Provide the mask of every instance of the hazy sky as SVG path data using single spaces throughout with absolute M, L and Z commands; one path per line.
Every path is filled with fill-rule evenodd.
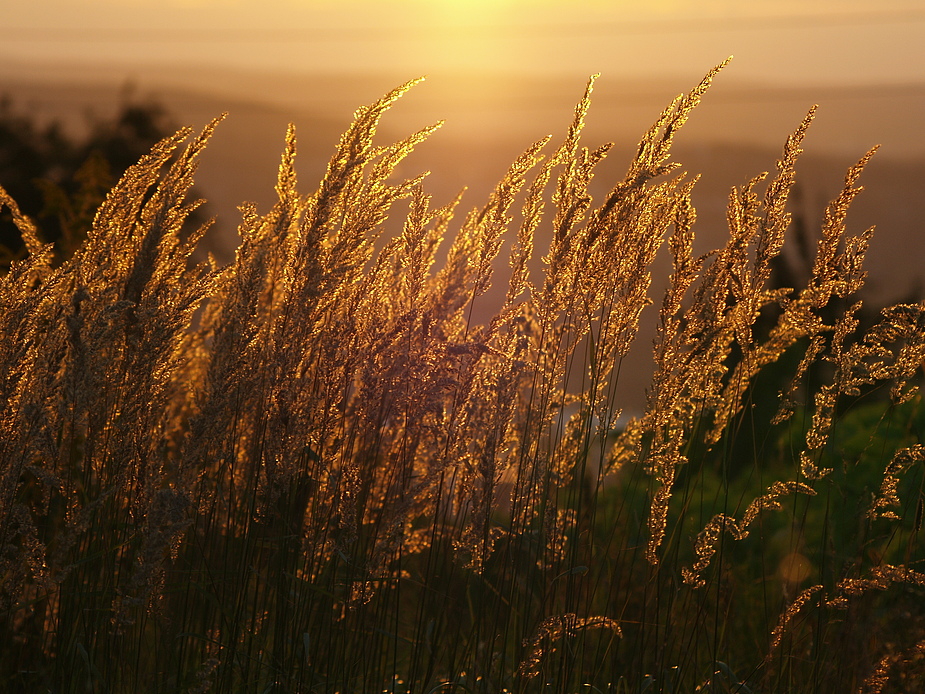
M 599 71 L 609 76 L 643 77 L 669 75 L 698 76 L 731 53 L 736 56 L 732 78 L 745 81 L 828 84 L 925 82 L 925 0 L 693 0 L 332 0 L 2 0 L 0 59 L 31 64 L 60 61 L 73 65 L 223 67 L 254 70 L 385 72 L 413 75 L 447 72 L 565 73 L 584 76 Z

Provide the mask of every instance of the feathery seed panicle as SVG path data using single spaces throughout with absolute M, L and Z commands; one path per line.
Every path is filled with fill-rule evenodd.
M 733 232 L 725 251 L 712 263 L 698 290 L 683 331 L 674 316 L 679 311 L 685 290 L 694 282 L 702 261 L 690 258 L 691 231 L 694 215 L 690 202 L 691 182 L 679 188 L 680 179 L 650 187 L 647 182 L 676 168 L 666 164 L 672 139 L 726 61 L 717 67 L 688 95 L 678 97 L 645 135 L 625 180 L 613 189 L 596 217 L 599 224 L 611 219 L 624 234 L 615 238 L 612 248 L 639 248 L 639 252 L 621 273 L 633 282 L 625 289 L 632 320 L 620 328 L 625 334 L 623 353 L 635 333 L 639 313 L 647 301 L 646 292 L 650 279 L 647 269 L 669 225 L 674 224 L 678 236 L 673 249 L 675 272 L 661 312 L 661 325 L 656 344 L 656 370 L 644 420 L 627 428 L 615 447 L 626 452 L 613 455 L 612 464 L 623 459 L 640 438 L 634 432 L 647 429 L 656 435 L 646 461 L 647 472 L 655 477 L 658 485 L 650 506 L 647 557 L 651 564 L 657 563 L 657 550 L 664 538 L 668 506 L 677 469 L 686 459 L 679 449 L 685 432 L 692 424 L 694 415 L 718 388 L 714 384 L 723 372 L 720 363 L 732 334 L 718 314 L 717 299 L 710 299 L 723 284 L 739 248 L 744 231 Z M 630 235 L 642 222 L 649 231 L 640 242 Z M 744 200 L 751 199 L 747 186 Z
M 925 461 L 925 447 L 921 443 L 910 447 L 899 449 L 886 467 L 880 489 L 867 515 L 873 520 L 878 517 L 899 520 L 900 516 L 892 510 L 880 511 L 880 509 L 891 507 L 900 507 L 901 503 L 898 494 L 899 476 L 915 463 Z
M 889 670 L 898 663 L 903 664 L 911 662 L 917 655 L 920 660 L 925 654 L 925 642 L 919 642 L 910 648 L 898 653 L 889 653 L 883 656 L 875 669 L 864 681 L 858 694 L 880 694 L 890 679 Z
M 551 642 L 548 647 L 544 647 L 544 640 L 554 642 L 566 637 L 574 637 L 579 631 L 604 628 L 613 631 L 618 637 L 623 635 L 618 621 L 604 617 L 587 617 L 581 618 L 571 613 L 546 618 L 539 626 L 534 636 L 524 642 L 524 646 L 531 648 L 528 654 L 518 667 L 518 674 L 528 678 L 539 676 L 543 658 L 557 649 Z
M 868 578 L 844 578 L 836 584 L 834 594 L 825 602 L 828 606 L 843 609 L 848 607 L 851 598 L 855 598 L 866 594 L 872 591 L 886 591 L 895 583 L 921 586 L 925 586 L 925 573 L 919 572 L 905 566 L 895 566 L 888 564 L 884 564 L 871 568 Z
M 592 76 L 589 80 L 582 98 L 576 107 L 574 118 L 564 141 L 542 170 L 535 182 L 544 186 L 552 167 L 558 165 L 564 167 L 557 180 L 552 202 L 556 210 L 553 222 L 553 235 L 549 250 L 544 260 L 547 267 L 544 284 L 537 303 L 542 311 L 541 320 L 548 324 L 559 310 L 565 290 L 564 283 L 571 281 L 572 274 L 569 269 L 574 265 L 573 255 L 580 242 L 580 238 L 573 238 L 574 233 L 581 234 L 580 220 L 592 200 L 586 191 L 590 179 L 591 168 L 585 166 L 582 176 L 577 175 L 579 168 L 576 158 L 585 117 L 590 105 L 590 97 L 596 76 Z
M 893 401 L 901 402 L 915 394 L 915 388 L 904 392 L 905 386 L 914 375 L 921 372 L 925 358 L 925 303 L 914 305 L 898 305 L 882 310 L 883 319 L 875 325 L 859 340 L 845 349 L 843 345 L 845 338 L 858 325 L 854 315 L 861 306 L 859 302 L 848 310 L 836 326 L 832 342 L 830 360 L 835 364 L 835 373 L 831 382 L 820 387 L 815 395 L 812 423 L 806 435 L 807 448 L 801 454 L 803 473 L 810 480 L 830 473 L 830 469 L 818 470 L 813 459 L 815 451 L 819 451 L 826 443 L 833 425 L 837 402 L 841 395 L 860 396 L 862 387 L 873 386 L 881 382 L 890 383 Z
M 512 220 L 507 214 L 517 195 L 525 183 L 527 174 L 541 159 L 540 152 L 551 138 L 547 137 L 536 142 L 516 159 L 491 195 L 488 204 L 480 212 L 477 218 L 479 243 L 479 252 L 473 292 L 473 298 L 485 293 L 490 285 L 493 272 L 491 263 L 498 254 L 503 240 L 502 235 L 508 228 Z
M 259 216 L 255 205 L 249 203 L 241 205 L 242 220 L 238 228 L 241 243 L 236 251 L 234 262 L 218 276 L 215 289 L 201 320 L 203 337 L 208 345 L 199 391 L 196 395 L 196 410 L 191 419 L 184 458 L 191 474 L 202 479 L 209 469 L 207 461 L 211 456 L 220 461 L 233 460 L 240 452 L 240 434 L 256 424 L 250 419 L 267 387 L 266 379 L 272 368 L 271 356 L 266 351 L 269 332 L 277 302 L 283 272 L 280 249 L 291 247 L 289 239 L 298 220 L 299 205 L 294 164 L 296 149 L 295 128 L 289 126 L 276 184 L 277 202 L 266 216 Z
M 51 434 L 44 425 L 54 407 L 53 392 L 58 359 L 66 344 L 65 332 L 61 329 L 66 303 L 61 300 L 67 284 L 60 270 L 51 268 L 53 246 L 41 244 L 34 226 L 5 191 L 0 187 L 0 209 L 7 207 L 27 243 L 29 254 L 25 259 L 13 262 L 8 272 L 0 278 L 0 349 L 3 355 L 0 380 L 0 459 L 4 464 L 0 472 L 0 518 L 10 519 L 0 529 L 0 541 L 7 547 L 12 540 L 6 531 L 14 526 L 14 515 L 21 518 L 20 528 L 29 533 L 30 523 L 23 524 L 27 516 L 16 510 L 15 494 L 22 474 L 37 452 L 54 459 L 57 448 Z
M 723 530 L 727 530 L 734 540 L 744 540 L 749 534 L 748 528 L 763 510 L 778 510 L 782 508 L 780 498 L 785 495 L 799 493 L 815 496 L 816 492 L 806 484 L 794 481 L 785 482 L 775 481 L 767 492 L 751 501 L 740 522 L 724 514 L 717 514 L 698 535 L 695 544 L 696 562 L 691 568 L 683 567 L 681 571 L 685 583 L 698 588 L 705 586 L 707 582 L 701 577 L 702 573 L 709 565 Z
M 29 257 L 33 257 L 37 259 L 41 257 L 44 245 L 38 235 L 38 232 L 34 224 L 27 216 L 23 214 L 18 205 L 15 201 L 1 185 L 0 188 L 0 209 L 5 207 L 10 211 L 13 222 L 23 239 Z
M 3 417 L 10 427 L 19 426 L 10 417 L 14 416 L 17 386 L 33 372 L 29 361 L 39 357 L 35 350 L 35 343 L 41 329 L 41 307 L 55 295 L 49 295 L 48 289 L 54 285 L 48 276 L 51 260 L 52 249 L 50 245 L 43 245 L 38 239 L 34 226 L 21 212 L 16 204 L 4 190 L 0 187 L 0 209 L 7 207 L 11 212 L 17 227 L 27 241 L 28 255 L 26 259 L 13 263 L 9 272 L 0 278 L 0 306 L 3 312 L 0 321 L 0 345 L 7 356 L 7 367 L 0 385 L 0 402 L 5 403 Z M 12 440 L 14 429 L 5 432 L 4 440 Z
M 766 659 L 766 663 L 770 661 L 782 642 L 784 636 L 787 628 L 808 602 L 812 599 L 814 595 L 825 587 L 821 585 L 815 585 L 807 588 L 802 591 L 781 616 L 771 635 L 772 640 L 770 646 Z
M 28 379 L 17 382 L 24 398 L 8 397 L 2 425 L 19 433 L 3 440 L 17 445 L 19 456 L 3 449 L 2 542 L 6 549 L 18 544 L 27 555 L 18 557 L 4 550 L 2 573 L 7 574 L 9 558 L 38 580 L 48 605 L 44 623 L 53 626 L 74 610 L 93 615 L 111 615 L 119 624 L 132 624 L 139 605 L 156 596 L 165 555 L 153 545 L 174 546 L 186 521 L 182 509 L 170 531 L 143 520 L 154 516 L 165 486 L 166 410 L 173 405 L 175 375 L 185 359 L 183 346 L 193 312 L 212 287 L 208 266 L 186 267 L 200 233 L 180 242 L 180 226 L 193 207 L 183 200 L 191 185 L 196 160 L 215 122 L 158 181 L 162 169 L 188 131 L 167 139 L 127 172 L 98 211 L 86 244 L 57 269 L 50 270 L 50 247 L 37 248 L 34 233 L 23 230 L 32 256 L 2 278 L 4 303 L 17 284 L 24 292 L 15 304 L 28 309 L 27 323 L 3 333 L 19 340 L 27 352 L 14 358 L 28 369 Z M 36 525 L 29 508 L 13 501 L 27 492 L 31 474 L 46 491 L 46 519 Z M 142 524 L 146 558 L 135 567 L 125 561 L 132 538 L 129 521 Z M 71 595 L 93 573 L 111 574 L 123 576 L 85 598 Z M 102 639 L 102 632 L 87 624 L 94 640 Z M 3 311 L 5 317 L 16 318 L 15 310 Z M 98 551 L 106 546 L 118 548 L 115 552 Z
M 741 308 L 735 320 L 739 326 L 736 340 L 743 354 L 728 380 L 714 417 L 713 430 L 709 436 L 711 442 L 717 442 L 731 419 L 741 411 L 743 396 L 759 371 L 776 360 L 799 339 L 807 335 L 807 329 L 817 330 L 820 322 L 814 316 L 794 315 L 805 306 L 798 302 L 790 302 L 785 298 L 792 288 L 768 289 L 765 284 L 770 280 L 773 260 L 778 257 L 783 246 L 785 232 L 790 223 L 790 215 L 785 211 L 789 195 L 795 181 L 795 164 L 802 150 L 800 146 L 817 110 L 813 107 L 786 143 L 782 158 L 777 163 L 778 174 L 767 186 L 763 203 L 764 214 L 758 214 L 757 199 L 749 194 L 751 211 L 741 210 L 749 221 L 730 216 L 730 228 L 741 228 L 743 232 L 740 248 L 744 255 L 736 262 L 733 289 L 738 288 L 742 295 L 735 297 L 736 305 Z M 781 305 L 783 312 L 767 340 L 759 345 L 753 330 L 760 311 L 773 302 Z M 752 268 L 748 268 L 744 252 L 749 245 L 754 245 Z M 739 206 L 731 201 L 730 210 Z
M 710 70 L 697 86 L 688 93 L 677 96 L 673 101 L 661 114 L 658 119 L 642 138 L 626 179 L 636 185 L 643 183 L 652 178 L 667 173 L 677 167 L 673 164 L 665 165 L 665 161 L 669 158 L 674 136 L 686 122 L 691 113 L 709 89 L 715 76 L 732 61 L 732 55 Z

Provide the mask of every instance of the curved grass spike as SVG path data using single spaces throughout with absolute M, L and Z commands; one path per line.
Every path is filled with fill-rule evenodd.
M 821 285 L 811 281 L 795 301 L 784 301 L 786 290 L 767 292 L 764 287 L 770 276 L 770 261 L 780 253 L 789 219 L 785 205 L 795 177 L 795 164 L 803 138 L 816 113 L 814 106 L 786 142 L 782 158 L 777 164 L 778 174 L 766 190 L 763 206 L 753 188 L 762 177 L 756 177 L 740 191 L 733 190 L 729 205 L 730 238 L 725 248 L 716 255 L 696 292 L 684 337 L 673 331 L 680 344 L 664 353 L 675 355 L 686 353 L 695 359 L 677 374 L 681 380 L 657 373 L 653 381 L 656 394 L 662 394 L 655 413 L 664 427 L 682 411 L 687 413 L 687 427 L 694 421 L 690 418 L 703 404 L 714 409 L 714 421 L 705 441 L 715 444 L 742 407 L 741 401 L 750 383 L 763 367 L 773 362 L 801 337 L 816 335 L 826 327 L 809 309 L 826 305 L 833 294 L 848 288 L 836 284 L 843 274 L 837 266 L 859 264 L 865 249 L 861 242 L 850 244 L 844 255 L 858 247 L 852 261 L 838 263 L 836 252 L 844 227 L 844 214 L 858 189 L 852 187 L 872 151 L 847 173 L 845 189 L 831 206 L 820 248 L 819 276 L 824 268 L 832 268 L 829 281 Z M 767 341 L 755 346 L 751 331 L 760 309 L 771 303 L 780 303 L 784 311 Z M 653 504 L 650 525 L 650 562 L 655 556 L 652 543 L 663 536 L 667 510 Z M 744 353 L 732 374 L 727 374 L 724 362 L 735 342 Z M 707 544 L 703 537 L 698 542 L 697 554 L 702 563 Z M 817 473 L 804 452 L 803 472 Z M 705 376 L 700 384 L 681 375 L 686 373 Z M 679 370 L 675 358 L 666 363 L 669 373 Z M 660 484 L 674 479 L 674 475 L 658 474 Z M 655 494 L 655 501 L 665 501 L 669 495 L 663 492 Z M 705 350 L 688 341 L 694 338 L 704 341 Z M 755 245 L 755 259 L 749 262 L 748 249 Z M 852 273 L 862 278 L 859 270 Z
M 302 235 L 310 240 L 320 236 L 328 223 L 330 215 L 340 194 L 351 179 L 351 173 L 367 161 L 373 138 L 380 118 L 402 95 L 425 78 L 418 78 L 407 82 L 387 94 L 372 105 L 360 107 L 354 114 L 354 121 L 342 137 L 330 161 L 318 191 L 311 199 L 306 215 L 305 228 Z
M 376 149 L 371 158 L 379 157 L 370 174 L 370 179 L 378 183 L 384 183 L 404 158 L 411 154 L 416 146 L 424 141 L 444 124 L 444 119 L 439 121 L 416 132 L 396 143 Z M 423 175 L 430 174 L 426 171 Z
M 394 200 L 407 195 L 421 177 L 397 186 L 386 186 L 385 180 L 404 157 L 441 124 L 430 126 L 389 147 L 374 149 L 372 142 L 380 118 L 393 103 L 422 79 L 408 81 L 371 105 L 357 109 L 354 121 L 341 137 L 318 189 L 306 202 L 303 214 L 300 209 L 298 231 L 285 261 L 284 282 L 281 289 L 282 311 L 276 329 L 278 344 L 291 346 L 300 336 L 288 334 L 294 301 L 305 310 L 305 303 L 337 285 L 346 290 L 355 272 L 365 264 L 372 242 L 369 234 L 387 215 L 389 207 Z M 364 167 L 378 155 L 380 159 L 364 183 Z M 292 155 L 284 155 L 283 167 L 290 166 L 295 149 L 292 141 Z M 285 173 L 287 185 L 294 185 L 294 174 Z
M 880 694 L 890 679 L 890 669 L 899 664 L 910 665 L 908 675 L 914 676 L 915 666 L 925 655 L 925 641 L 920 641 L 911 647 L 898 653 L 889 653 L 883 656 L 874 670 L 864 681 L 858 694 Z
M 355 120 L 342 136 L 318 189 L 307 201 L 300 222 L 293 250 L 286 262 L 285 279 L 285 293 L 301 304 L 337 285 L 348 292 L 350 282 L 369 259 L 374 238 L 393 201 L 408 195 L 411 189 L 422 181 L 423 175 L 396 186 L 388 186 L 385 181 L 401 160 L 438 127 L 440 123 L 425 128 L 397 143 L 385 148 L 373 148 L 372 143 L 380 117 L 395 101 L 424 78 L 404 83 L 370 106 L 362 107 L 355 112 Z M 281 330 L 286 333 L 290 308 L 287 302 L 283 310 Z M 381 158 L 364 180 L 364 168 L 377 157 Z
M 562 165 L 563 169 L 558 178 L 552 200 L 556 211 L 553 221 L 553 234 L 549 250 L 543 259 L 548 267 L 540 304 L 545 307 L 556 293 L 555 289 L 562 280 L 565 269 L 569 264 L 569 256 L 579 242 L 571 237 L 573 231 L 590 205 L 591 201 L 587 191 L 591 168 L 586 166 L 582 168 L 576 160 L 581 133 L 584 127 L 584 120 L 590 106 L 590 98 L 597 75 L 589 77 L 583 97 L 576 106 L 574 117 L 565 140 L 547 163 L 537 180 L 542 181 L 544 187 L 553 166 Z M 602 159 L 606 151 L 596 159 Z M 579 176 L 579 170 L 585 175 Z
M 25 242 L 28 254 L 25 259 L 12 262 L 8 271 L 0 275 L 0 427 L 0 540 L 4 547 L 12 547 L 10 541 L 14 534 L 10 522 L 16 507 L 14 500 L 22 471 L 32 455 L 32 431 L 36 426 L 35 420 L 43 416 L 41 402 L 56 363 L 49 370 L 48 361 L 54 362 L 55 348 L 59 347 L 63 331 L 59 330 L 59 320 L 66 302 L 62 300 L 63 286 L 61 271 L 51 269 L 53 246 L 41 242 L 33 224 L 21 211 L 10 195 L 0 186 L 0 208 L 7 207 Z M 11 567 L 18 562 L 14 552 L 0 559 L 0 575 L 12 576 Z
M 765 664 L 770 663 L 774 655 L 781 643 L 788 626 L 815 594 L 825 587 L 820 584 L 816 584 L 801 591 L 780 617 L 778 623 L 772 631 L 771 636 L 771 644 L 765 659 Z
M 837 367 L 831 383 L 821 386 L 814 395 L 814 408 L 811 425 L 806 434 L 806 449 L 800 453 L 803 476 L 817 479 L 831 472 L 830 468 L 820 470 L 816 468 L 816 459 L 827 442 L 835 422 L 836 406 L 842 395 L 860 396 L 861 388 L 891 382 L 890 396 L 897 404 L 914 394 L 914 390 L 903 392 L 909 379 L 920 371 L 925 360 L 925 302 L 908 305 L 898 304 L 882 311 L 882 320 L 871 328 L 861 339 L 845 349 L 844 340 L 856 327 L 858 320 L 852 315 L 861 307 L 858 301 L 836 323 L 830 347 L 830 359 Z M 867 234 L 857 237 L 866 243 Z M 851 255 L 850 244 L 844 255 Z
M 137 248 L 132 270 L 125 284 L 124 298 L 137 303 L 144 293 L 159 289 L 168 291 L 177 276 L 182 273 L 188 257 L 196 244 L 187 242 L 181 245 L 178 238 L 181 226 L 187 217 L 202 201 L 187 204 L 184 199 L 192 188 L 199 157 L 220 122 L 226 117 L 224 113 L 206 125 L 198 136 L 189 143 L 183 153 L 170 167 L 141 211 L 139 222 L 143 236 Z M 193 241 L 197 241 L 204 232 L 204 228 L 193 234 Z M 174 253 L 180 245 L 180 254 Z
M 799 339 L 805 336 L 813 336 L 820 326 L 814 321 L 799 321 L 794 313 L 800 307 L 792 302 L 783 303 L 784 293 L 790 293 L 790 288 L 770 291 L 765 288 L 771 276 L 772 262 L 780 253 L 784 243 L 785 233 L 790 223 L 790 215 L 786 210 L 787 202 L 796 177 L 795 164 L 802 151 L 801 144 L 815 116 L 817 106 L 813 106 L 793 134 L 788 137 L 781 159 L 777 163 L 778 174 L 767 186 L 761 211 L 756 207 L 752 213 L 753 222 L 751 239 L 743 235 L 743 251 L 754 245 L 755 256 L 750 268 L 743 263 L 733 281 L 741 296 L 736 297 L 737 306 L 741 306 L 738 316 L 740 337 L 738 343 L 744 354 L 727 381 L 716 412 L 712 429 L 706 440 L 711 443 L 718 442 L 730 421 L 742 410 L 742 399 L 755 376 L 766 366 L 777 361 L 780 356 Z M 782 315 L 767 340 L 760 344 L 755 343 L 752 331 L 760 310 L 773 303 L 782 304 Z
M 260 484 L 269 501 L 286 486 L 286 480 L 297 472 L 288 455 L 289 440 L 298 440 L 323 453 L 325 440 L 347 441 L 338 460 L 340 482 L 334 481 L 330 500 L 343 515 L 338 527 L 350 538 L 364 521 L 365 496 L 377 493 L 378 471 L 365 468 L 376 463 L 353 453 L 353 448 L 365 447 L 372 432 L 354 427 L 353 422 L 368 417 L 372 423 L 389 418 L 393 404 L 376 388 L 392 388 L 392 379 L 372 367 L 387 365 L 391 356 L 395 313 L 393 273 L 388 257 L 397 249 L 390 244 L 370 267 L 374 246 L 393 203 L 417 190 L 425 174 L 397 184 L 387 182 L 400 162 L 442 124 L 428 126 L 392 145 L 375 147 L 372 140 L 380 117 L 393 102 L 420 80 L 411 81 L 372 105 L 357 110 L 355 121 L 343 135 L 317 192 L 296 213 L 301 218 L 285 248 L 283 280 L 273 291 L 277 296 L 261 360 L 267 364 L 266 375 L 251 396 L 260 404 L 261 456 L 266 461 Z M 350 417 L 334 417 L 335 408 L 350 409 Z M 367 388 L 376 393 L 363 400 Z M 435 241 L 426 233 L 428 248 Z
M 808 284 L 794 300 L 782 301 L 783 296 L 765 295 L 764 301 L 781 303 L 782 313 L 767 340 L 760 345 L 742 344 L 745 355 L 729 379 L 708 440 L 714 443 L 719 440 L 725 427 L 742 408 L 741 399 L 754 376 L 765 366 L 774 362 L 799 339 L 806 337 L 816 338 L 821 332 L 830 330 L 835 326 L 826 326 L 812 310 L 824 308 L 833 297 L 845 298 L 861 289 L 865 276 L 862 266 L 871 229 L 859 236 L 845 239 L 845 220 L 852 201 L 863 189 L 854 185 L 878 147 L 874 147 L 847 171 L 843 190 L 828 206 L 811 278 Z M 793 165 L 800 150 L 799 145 L 815 113 L 814 106 L 797 130 L 788 140 L 783 159 L 778 164 L 780 175 L 769 185 L 766 196 L 764 220 L 758 242 L 752 290 L 755 304 L 749 308 L 753 313 L 764 306 L 759 301 L 764 284 L 770 276 L 770 260 L 779 253 L 789 216 L 783 210 L 794 176 Z M 838 249 L 843 242 L 846 248 L 840 254 Z M 800 367 L 805 373 L 808 363 Z
M 90 301 L 84 302 L 81 319 L 84 326 L 80 339 L 89 358 L 82 389 L 93 394 L 124 355 L 125 336 L 114 333 L 117 315 L 128 321 L 124 326 L 134 325 L 135 337 L 144 337 L 148 349 L 156 342 L 165 358 L 176 349 L 175 339 L 185 328 L 181 323 L 188 318 L 193 307 L 209 290 L 208 272 L 201 266 L 191 271 L 187 269 L 187 262 L 200 233 L 183 243 L 179 238 L 180 227 L 193 206 L 186 203 L 184 197 L 192 185 L 197 159 L 221 117 L 211 121 L 166 172 L 161 172 L 181 142 L 193 132 L 187 127 L 159 142 L 133 166 L 129 167 L 98 209 L 86 241 L 61 268 L 74 281 L 74 291 L 85 292 Z M 133 352 L 139 368 L 150 368 L 155 353 Z M 127 361 L 117 368 L 129 368 Z
M 16 286 L 25 288 L 37 280 L 46 277 L 50 271 L 54 256 L 53 245 L 43 243 L 35 226 L 31 219 L 22 213 L 17 203 L 1 185 L 0 188 L 0 212 L 5 206 L 9 211 L 14 224 L 22 236 L 28 255 L 25 262 L 17 264 L 15 268 L 11 267 L 10 272 L 0 278 L 4 286 L 0 291 L 0 301 L 4 300 L 4 289 Z
M 328 237 L 329 250 L 328 265 L 341 285 L 345 288 L 350 284 L 339 276 L 344 270 L 357 272 L 367 264 L 373 254 L 373 245 L 380 235 L 393 203 L 410 195 L 412 191 L 420 185 L 429 172 L 424 172 L 412 178 L 396 184 L 389 184 L 388 180 L 399 163 L 419 144 L 442 125 L 442 121 L 418 131 L 393 145 L 375 148 L 370 152 L 368 161 L 374 162 L 365 176 L 361 175 L 365 167 L 356 168 L 357 175 L 347 188 L 348 192 L 343 204 L 337 208 L 336 215 L 340 220 L 334 234 Z
M 275 187 L 277 202 L 266 216 L 258 216 L 256 204 L 246 203 L 238 207 L 243 217 L 237 229 L 242 242 L 236 250 L 234 262 L 223 271 L 213 299 L 207 308 L 202 325 L 213 341 L 209 370 L 217 368 L 214 357 L 221 355 L 224 362 L 240 363 L 245 353 L 254 359 L 252 340 L 260 324 L 269 318 L 270 306 L 262 297 L 269 283 L 273 282 L 275 259 L 279 248 L 285 247 L 284 238 L 297 215 L 299 198 L 296 186 L 297 178 L 294 166 L 297 147 L 296 131 L 294 124 L 289 124 L 282 153 Z M 237 383 L 239 379 L 227 373 L 215 380 L 215 387 L 220 391 L 227 390 L 222 384 L 228 382 Z M 229 368 L 231 363 L 226 363 L 223 368 Z
M 523 292 L 532 286 L 530 281 L 528 264 L 533 255 L 535 231 L 542 220 L 545 206 L 543 194 L 551 177 L 552 169 L 557 156 L 553 154 L 543 165 L 531 184 L 521 209 L 522 221 L 518 229 L 516 240 L 511 248 L 509 264 L 512 269 L 504 305 L 511 306 L 516 298 Z
M 777 174 L 766 189 L 764 203 L 765 213 L 763 217 L 757 241 L 753 275 L 753 291 L 759 291 L 771 276 L 771 261 L 778 256 L 784 243 L 785 233 L 791 222 L 791 216 L 786 210 L 788 199 L 796 178 L 796 162 L 803 151 L 801 146 L 807 132 L 815 117 L 818 106 L 814 104 L 795 131 L 787 138 L 781 159 L 776 162 Z
M 294 166 L 297 149 L 296 129 L 294 124 L 290 123 L 287 128 L 284 150 L 280 162 L 275 190 L 277 194 L 279 203 L 286 206 L 294 205 L 298 198 L 297 191 L 297 178 Z
M 856 276 L 850 285 L 839 281 L 839 266 L 844 265 L 853 267 L 861 263 L 866 248 L 865 244 L 859 247 L 849 244 L 843 253 L 839 255 L 838 250 L 845 233 L 845 220 L 853 200 L 864 188 L 855 186 L 856 182 L 880 146 L 874 146 L 846 173 L 844 186 L 839 194 L 826 208 L 822 230 L 822 234 L 812 272 L 811 288 L 817 292 L 828 291 L 841 298 L 860 289 L 864 279 L 863 275 Z M 864 235 L 869 235 L 874 230 L 870 230 Z
M 655 478 L 656 487 L 652 495 L 647 523 L 649 534 L 646 550 L 647 562 L 658 565 L 658 550 L 665 536 L 669 504 L 678 467 L 686 462 L 679 443 L 697 410 L 691 403 L 712 388 L 697 381 L 715 376 L 716 346 L 708 344 L 709 349 L 698 350 L 695 338 L 708 343 L 715 330 L 717 312 L 709 290 L 720 265 L 715 264 L 706 271 L 694 304 L 693 319 L 687 319 L 683 329 L 675 325 L 670 314 L 679 310 L 681 296 L 673 294 L 663 309 L 664 328 L 660 333 L 661 343 L 656 345 L 656 372 L 645 415 L 638 425 L 629 427 L 623 447 L 632 442 L 640 454 L 640 428 L 656 435 L 645 457 L 646 472 Z M 652 230 L 657 230 L 660 218 L 665 225 L 673 219 L 689 228 L 675 243 L 676 281 L 692 284 L 701 261 L 692 264 L 689 247 L 692 240 L 690 229 L 695 216 L 689 202 L 690 184 L 675 191 L 680 181 L 670 182 L 658 190 L 648 190 L 648 181 L 675 168 L 665 165 L 674 136 L 704 95 L 716 74 L 730 62 L 730 58 L 711 70 L 692 91 L 676 98 L 644 136 L 626 177 L 612 189 L 604 203 L 594 216 L 592 224 L 606 240 L 610 226 L 633 230 L 636 222 L 647 220 Z M 640 244 L 624 233 L 613 241 Z M 707 323 L 698 329 L 695 322 L 705 309 Z M 746 195 L 746 212 L 756 204 Z M 651 257 L 656 249 L 648 246 L 643 257 Z M 736 243 L 727 244 L 727 255 L 735 251 Z M 661 238 L 649 240 L 656 248 Z
M 84 253 L 95 250 L 99 244 L 114 241 L 108 236 L 117 232 L 112 229 L 129 229 L 138 216 L 144 201 L 144 195 L 156 181 L 161 169 L 166 163 L 180 144 L 194 131 L 187 127 L 179 130 L 173 135 L 167 137 L 157 144 L 136 163 L 128 168 L 118 182 L 110 191 L 96 213 L 91 231 L 88 234 L 88 243 L 84 244 Z
M 7 207 L 11 214 L 14 224 L 22 237 L 29 255 L 38 255 L 42 249 L 44 245 L 39 237 L 37 229 L 31 219 L 22 213 L 17 203 L 1 185 L 0 187 L 0 208 Z
M 492 193 L 487 204 L 476 218 L 479 241 L 479 249 L 473 293 L 473 298 L 484 294 L 490 286 L 493 272 L 492 262 L 500 250 L 503 235 L 512 220 L 507 215 L 509 209 L 525 182 L 526 175 L 542 158 L 540 152 L 551 138 L 547 136 L 535 142 L 516 159 Z
M 886 518 L 894 520 L 901 520 L 900 516 L 893 510 L 883 510 L 892 507 L 901 507 L 901 502 L 898 494 L 899 476 L 917 462 L 925 462 L 925 447 L 921 444 L 915 444 L 909 447 L 899 449 L 894 454 L 892 459 L 886 467 L 880 489 L 868 512 L 868 517 L 872 520 L 878 518 Z
M 711 69 L 699 84 L 686 95 L 678 95 L 662 113 L 640 142 L 636 156 L 627 175 L 627 182 L 642 183 L 652 177 L 666 173 L 675 168 L 675 165 L 662 166 L 669 155 L 674 136 L 687 120 L 691 112 L 699 103 L 711 85 L 713 78 L 732 61 L 732 55 Z
M 583 97 L 576 106 L 574 117 L 565 140 L 550 160 L 549 166 L 563 165 L 552 200 L 557 212 L 553 221 L 554 235 L 553 242 L 554 246 L 568 235 L 590 203 L 587 193 L 588 176 L 576 176 L 581 165 L 576 160 L 581 133 L 584 127 L 584 121 L 590 106 L 594 83 L 599 74 L 594 74 L 589 78 Z
M 749 534 L 748 528 L 763 510 L 782 510 L 780 499 L 786 495 L 800 493 L 810 496 L 815 496 L 816 492 L 806 484 L 794 481 L 785 482 L 775 481 L 766 492 L 752 501 L 747 508 L 740 522 L 724 514 L 716 514 L 698 535 L 695 545 L 697 560 L 691 568 L 683 567 L 681 572 L 685 583 L 700 589 L 707 583 L 700 575 L 708 567 L 722 533 L 725 529 L 735 540 L 744 540 Z
M 581 631 L 596 629 L 609 629 L 618 637 L 622 638 L 623 634 L 619 622 L 611 618 L 601 616 L 579 617 L 573 613 L 568 613 L 549 617 L 542 621 L 538 627 L 534 636 L 524 642 L 524 646 L 530 649 L 526 656 L 518 666 L 517 673 L 528 679 L 534 678 L 540 674 L 543 659 L 556 650 L 554 643 L 564 637 L 574 637 Z M 548 641 L 548 645 L 543 644 Z

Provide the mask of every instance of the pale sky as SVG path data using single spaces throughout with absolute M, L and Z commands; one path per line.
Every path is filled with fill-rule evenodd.
M 413 75 L 451 72 L 556 73 L 585 76 L 597 71 L 616 77 L 697 76 L 730 54 L 736 55 L 734 79 L 792 85 L 925 82 L 925 0 L 648 0 L 226 0 L 4 0 L 0 23 L 0 59 L 33 65 L 61 61 L 70 65 L 91 64 L 127 69 L 134 65 L 309 72 L 385 72 Z

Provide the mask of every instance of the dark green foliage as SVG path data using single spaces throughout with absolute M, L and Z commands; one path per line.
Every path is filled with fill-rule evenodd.
M 161 139 L 173 132 L 175 128 L 161 105 L 156 102 L 124 102 L 113 120 L 94 120 L 87 136 L 79 141 L 66 134 L 56 121 L 41 125 L 18 111 L 9 96 L 0 99 L 0 184 L 16 201 L 23 213 L 39 222 L 43 240 L 56 244 L 59 258 L 67 258 L 84 239 L 92 224 L 93 216 L 109 190 L 123 173 Z M 21 257 L 25 250 L 19 233 L 8 212 L 4 210 L 0 215 L 0 262 L 6 267 L 12 258 Z

